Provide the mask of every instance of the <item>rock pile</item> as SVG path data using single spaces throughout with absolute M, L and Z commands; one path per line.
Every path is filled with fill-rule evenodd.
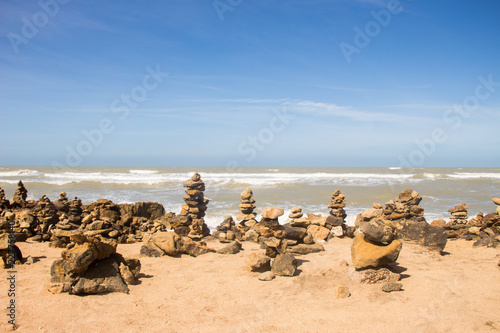
M 17 185 L 18 186 L 14 193 L 13 197 L 13 201 L 12 205 L 15 207 L 24 207 L 26 204 L 27 194 L 28 192 L 21 180 L 20 180 Z
M 102 293 L 111 292 L 129 292 L 128 285 L 136 284 L 139 276 L 141 265 L 139 259 L 126 259 L 116 252 L 117 241 L 98 237 L 85 236 L 82 234 L 73 234 L 71 237 L 71 246 L 61 253 L 62 259 L 54 261 L 51 267 L 51 283 L 48 287 L 48 290 L 54 293 L 66 292 L 77 295 Z
M 448 210 L 451 214 L 450 221 L 450 225 L 463 225 L 468 223 L 468 207 L 466 203 L 464 203 L 456 205 Z
M 359 229 L 364 222 L 373 222 L 380 225 L 384 224 L 390 226 L 396 230 L 396 238 L 406 241 L 417 243 L 426 247 L 431 250 L 442 251 L 446 245 L 447 239 L 447 235 L 444 229 L 440 227 L 429 225 L 424 218 L 424 209 L 419 204 L 422 199 L 418 192 L 408 189 L 399 194 L 398 198 L 389 201 L 384 206 L 378 203 L 374 203 L 372 208 L 366 210 L 358 215 L 355 224 Z
M 185 203 L 182 207 L 182 210 L 178 219 L 174 222 L 176 230 L 180 235 L 186 235 L 192 238 L 201 238 L 209 235 L 210 231 L 203 218 L 207 209 L 208 199 L 204 197 L 205 185 L 200 176 L 196 171 L 191 178 L 183 183 L 183 186 L 187 188 L 185 192 L 186 194 L 183 198 Z
M 467 222 L 466 217 L 468 208 L 466 204 L 457 205 L 450 209 L 453 215 L 451 215 L 457 219 L 450 219 L 450 223 L 445 224 L 444 227 L 447 230 L 448 238 L 459 238 L 471 241 L 475 241 L 474 246 L 484 246 L 497 248 L 500 243 L 500 198 L 492 198 L 492 200 L 497 206 L 496 211 L 485 215 L 481 212 Z
M 248 229 L 254 226 L 258 222 L 255 220 L 256 216 L 254 211 L 256 207 L 255 205 L 255 201 L 253 198 L 253 194 L 252 189 L 248 188 L 240 194 L 241 202 L 239 206 L 240 212 L 236 217 L 237 221 L 240 221 L 240 225 L 245 229 Z
M 360 228 L 361 233 L 357 233 L 354 238 L 351 250 L 351 255 L 353 264 L 356 270 L 371 268 L 380 268 L 392 263 L 396 262 L 402 247 L 402 243 L 396 239 L 396 233 L 393 223 L 387 220 L 374 219 L 370 221 L 361 223 Z
M 6 198 L 4 190 L 0 188 L 0 212 L 4 210 L 6 210 L 10 208 L 10 201 Z
M 330 209 L 330 213 L 331 218 L 328 219 L 328 224 L 332 224 L 332 234 L 335 236 L 341 236 L 344 234 L 344 230 L 346 230 L 345 219 L 347 215 L 344 209 L 346 205 L 344 201 L 345 201 L 345 195 L 341 194 L 341 193 L 338 189 L 332 194 L 331 203 L 328 207 Z
M 151 235 L 149 238 L 144 240 L 144 244 L 141 248 L 140 253 L 146 256 L 153 257 L 160 257 L 165 255 L 172 256 L 178 256 L 182 254 L 188 254 L 194 257 L 211 252 L 215 252 L 215 250 L 206 246 L 206 243 L 193 241 L 190 237 L 185 236 L 181 237 L 175 232 L 158 232 Z
M 246 261 L 247 269 L 252 272 L 258 272 L 262 273 L 259 279 L 263 281 L 268 281 L 273 279 L 277 276 L 294 276 L 297 269 L 297 260 L 293 254 L 285 253 L 278 254 L 274 259 L 263 253 L 252 253 L 246 257 Z

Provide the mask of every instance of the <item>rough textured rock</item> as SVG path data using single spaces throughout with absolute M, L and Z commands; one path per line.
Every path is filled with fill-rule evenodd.
M 118 260 L 113 256 L 111 257 L 97 261 L 91 265 L 72 288 L 72 293 L 77 295 L 82 294 L 93 294 L 109 292 L 121 292 L 128 293 L 129 289 L 121 277 Z
M 394 228 L 391 224 L 391 221 L 386 221 L 376 218 L 366 222 L 362 222 L 360 226 L 360 231 L 364 234 L 366 239 L 368 239 L 373 242 L 382 244 L 386 245 L 391 243 L 395 239 Z
M 271 269 L 270 263 L 272 259 L 268 256 L 262 253 L 252 253 L 246 257 L 246 263 L 247 267 L 250 271 L 261 272 L 267 271 Z
M 218 250 L 217 253 L 224 254 L 235 254 L 239 253 L 242 247 L 241 243 L 240 243 L 237 241 L 234 242 Z
M 295 258 L 292 254 L 284 253 L 286 254 L 281 254 L 276 257 L 272 262 L 271 267 L 272 271 L 275 275 L 282 276 L 292 276 L 295 274 L 297 267 L 297 262 Z
M 398 221 L 397 238 L 406 241 L 414 242 L 434 251 L 443 251 L 447 243 L 448 236 L 444 228 L 429 225 L 424 218 L 411 218 Z
M 180 252 L 180 243 L 181 237 L 177 233 L 173 232 L 158 232 L 153 235 L 149 241 L 153 243 L 166 254 L 170 256 L 177 256 Z
M 351 255 L 354 267 L 358 270 L 368 268 L 376 268 L 384 266 L 391 263 L 395 263 L 398 257 L 402 247 L 402 243 L 398 240 L 394 240 L 391 244 L 383 246 L 373 244 L 366 241 L 363 234 L 360 233 L 355 236 L 351 249 Z
M 403 286 L 402 283 L 396 282 L 386 282 L 382 287 L 382 291 L 386 292 L 388 293 L 397 291 L 401 291 Z

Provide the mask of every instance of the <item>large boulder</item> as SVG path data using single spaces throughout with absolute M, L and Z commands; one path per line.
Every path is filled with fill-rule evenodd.
M 83 294 L 93 294 L 109 292 L 119 292 L 128 293 L 129 289 L 123 280 L 120 273 L 120 265 L 116 257 L 113 256 L 108 258 L 92 263 L 72 288 L 71 292 L 76 295 Z
M 443 251 L 447 243 L 448 236 L 445 230 L 441 227 L 429 225 L 424 218 L 413 217 L 415 218 L 405 219 L 398 221 L 397 234 L 397 238 L 402 240 L 416 243 L 426 247 L 427 248 L 434 251 Z
M 354 267 L 357 270 L 368 268 L 376 268 L 385 266 L 392 263 L 395 263 L 398 257 L 402 247 L 402 243 L 398 240 L 394 240 L 388 245 L 375 245 L 365 240 L 365 234 L 358 233 L 353 240 L 353 243 L 351 249 L 351 255 Z

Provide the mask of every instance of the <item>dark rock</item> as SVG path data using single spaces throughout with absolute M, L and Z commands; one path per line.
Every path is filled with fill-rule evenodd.
M 432 226 L 427 223 L 424 218 L 413 218 L 409 219 L 405 219 L 398 221 L 397 238 L 406 241 L 414 242 L 424 246 L 433 251 L 443 251 L 446 245 L 448 236 L 444 229 L 436 226 Z
M 235 254 L 239 253 L 242 247 L 241 245 L 242 244 L 237 241 L 234 242 L 224 247 L 217 251 L 217 253 L 224 254 Z
M 113 256 L 102 260 L 99 260 L 90 265 L 87 270 L 73 287 L 71 292 L 74 294 L 93 294 L 109 292 L 122 292 L 127 293 L 130 291 L 120 275 L 119 262 L 115 256 Z
M 143 245 L 142 246 L 140 250 L 140 254 L 150 257 L 160 257 L 164 255 L 164 252 L 153 243 L 150 242 Z
M 495 236 L 490 236 L 481 239 L 477 241 L 472 245 L 475 247 L 484 247 L 497 248 L 500 243 L 496 238 Z
M 387 223 L 383 220 L 379 219 L 373 219 L 366 222 L 362 222 L 360 226 L 360 231 L 364 234 L 366 239 L 372 242 L 386 245 L 391 243 L 394 239 L 395 235 L 393 227 Z
M 283 226 L 287 236 L 285 237 L 288 239 L 302 241 L 305 236 L 307 232 L 307 229 L 302 227 L 293 227 L 289 225 L 291 224 L 286 224 Z
M 292 254 L 285 253 L 276 257 L 272 262 L 271 267 L 272 272 L 276 275 L 281 276 L 292 276 L 295 274 L 297 267 L 297 262 L 295 258 Z
M 341 226 L 344 224 L 344 220 L 343 218 L 330 215 L 326 217 L 326 224 L 331 226 L 333 227 L 337 226 Z

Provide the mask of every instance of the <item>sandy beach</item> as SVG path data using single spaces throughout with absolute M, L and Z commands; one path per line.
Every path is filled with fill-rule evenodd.
M 341 267 L 341 261 L 345 259 L 351 265 L 350 247 L 352 239 L 336 239 L 323 244 L 326 251 L 297 257 L 299 266 L 295 277 L 278 277 L 270 282 L 258 281 L 259 273 L 249 272 L 245 266 L 245 256 L 259 250 L 259 245 L 251 242 L 243 242 L 243 251 L 235 255 L 209 253 L 195 258 L 191 256 L 150 258 L 138 255 L 142 244 L 119 244 L 117 251 L 127 257 L 139 258 L 142 264 L 140 285 L 130 286 L 130 294 L 118 293 L 83 297 L 66 294 L 52 294 L 45 289 L 50 280 L 50 267 L 53 261 L 60 258 L 61 249 L 52 248 L 46 243 L 18 243 L 25 256 L 33 256 L 34 264 L 17 266 L 16 296 L 17 308 L 16 321 L 20 332 L 280 332 L 493 332 L 500 328 L 500 269 L 496 266 L 500 259 L 500 250 L 490 248 L 473 248 L 472 243 L 461 240 L 448 242 L 443 256 L 420 246 L 404 243 L 396 269 L 402 274 L 403 292 L 383 293 L 380 284 L 361 284 L 348 279 L 353 267 Z M 334 286 L 340 283 L 347 285 L 352 293 L 349 298 L 335 299 Z M 5 317 L 0 326 L 2 330 L 10 330 Z M 8 290 L 6 279 L 2 278 L 0 290 Z M 214 241 L 207 245 L 218 249 L 223 245 Z M 0 295 L 2 305 L 7 303 L 6 292 Z

